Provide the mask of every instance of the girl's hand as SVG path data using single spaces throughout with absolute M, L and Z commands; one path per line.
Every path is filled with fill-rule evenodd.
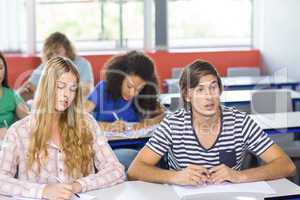
M 46 185 L 46 186 L 43 191 L 42 197 L 48 200 L 68 200 L 72 198 L 73 194 L 72 189 L 72 185 L 68 184 L 57 183 L 55 184 L 50 184 Z
M 4 137 L 7 131 L 7 128 L 0 128 L 0 139 L 1 141 Z
M 109 130 L 113 132 L 124 132 L 126 129 L 126 122 L 125 122 L 121 120 L 116 120 L 118 121 L 113 122 L 110 126 Z

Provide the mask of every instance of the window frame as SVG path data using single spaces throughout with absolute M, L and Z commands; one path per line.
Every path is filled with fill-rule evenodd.
M 254 16 L 254 4 L 255 0 L 251 0 L 251 7 L 250 42 L 245 45 L 236 45 L 232 44 L 224 45 L 218 45 L 194 46 L 170 47 L 169 43 L 168 28 L 168 2 L 172 0 L 143 0 L 144 6 L 144 33 L 142 41 L 143 44 L 140 50 L 150 51 L 161 50 L 173 51 L 185 49 L 201 49 L 206 48 L 215 49 L 219 48 L 226 49 L 233 49 L 243 47 L 249 48 L 253 48 L 254 26 L 255 21 Z M 36 27 L 36 4 L 38 0 L 26 0 L 25 6 L 26 16 L 26 25 L 25 29 L 26 31 L 25 38 L 16 38 L 19 43 L 17 52 L 22 51 L 28 54 L 35 54 L 40 52 L 42 47 L 42 42 L 38 42 L 36 36 L 37 32 Z M 121 44 L 121 48 L 109 48 L 107 49 L 99 48 L 99 41 L 92 40 L 87 42 L 79 41 L 73 41 L 79 52 L 103 51 L 108 52 L 120 51 L 134 49 L 132 48 L 123 48 Z M 94 0 L 61 0 L 61 3 L 68 3 L 89 2 Z M 159 15 L 153 16 L 153 8 L 155 13 L 163 13 L 163 15 L 157 16 Z M 84 43 L 89 43 L 89 42 L 94 44 L 90 45 L 81 45 Z M 155 9 L 159 8 L 163 8 L 159 12 Z M 164 28 L 158 28 L 162 26 L 167 26 Z M 113 0 L 119 2 L 123 0 Z M 166 6 L 161 6 L 162 4 L 166 4 Z M 155 22 L 155 26 L 153 26 L 153 22 Z

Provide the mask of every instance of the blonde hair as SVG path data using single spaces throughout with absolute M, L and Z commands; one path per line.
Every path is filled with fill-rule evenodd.
M 44 44 L 43 47 L 43 56 L 42 58 L 43 62 L 47 62 L 49 59 L 53 57 L 53 53 L 60 47 L 63 47 L 66 51 L 66 57 L 72 60 L 75 60 L 76 55 L 75 50 L 71 42 L 67 37 L 65 34 L 58 32 L 54 32 L 46 39 Z
M 32 133 L 29 146 L 27 163 L 28 169 L 32 168 L 35 162 L 37 163 L 39 172 L 41 166 L 48 158 L 47 143 L 51 138 L 51 132 L 55 111 L 55 101 L 56 97 L 54 94 L 56 90 L 56 82 L 63 73 L 70 72 L 76 76 L 78 86 L 79 84 L 79 73 L 71 60 L 61 57 L 57 57 L 49 60 L 46 64 L 34 99 L 33 110 L 34 117 L 32 123 Z M 64 162 L 67 174 L 75 178 L 77 178 L 88 175 L 92 171 L 93 163 L 94 151 L 92 147 L 93 141 L 93 135 L 88 125 L 87 114 L 83 112 L 83 107 L 82 92 L 80 87 L 78 87 L 73 101 L 69 108 L 61 113 L 59 121 L 59 128 L 61 139 L 62 149 L 65 155 Z

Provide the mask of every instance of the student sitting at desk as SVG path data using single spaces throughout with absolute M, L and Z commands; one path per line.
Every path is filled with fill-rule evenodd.
M 185 68 L 180 79 L 180 84 L 181 94 L 185 108 L 165 117 L 155 132 L 146 145 L 139 153 L 131 165 L 128 171 L 128 175 L 130 179 L 137 179 L 145 181 L 183 185 L 195 185 L 207 183 L 212 184 L 216 184 L 228 181 L 236 183 L 275 179 L 288 176 L 295 172 L 295 166 L 291 160 L 287 156 L 246 113 L 243 113 L 234 108 L 220 106 L 220 97 L 222 90 L 222 85 L 220 77 L 214 67 L 208 62 L 197 60 Z M 256 168 L 241 170 L 244 157 L 247 150 L 251 151 L 263 160 L 265 164 Z M 171 170 L 165 170 L 155 167 L 156 164 L 165 153 L 168 153 L 168 163 Z
M 74 193 L 84 192 L 110 186 L 124 181 L 125 177 L 124 168 L 117 159 L 109 146 L 105 137 L 96 134 L 100 132 L 98 124 L 93 117 L 84 111 L 83 104 L 82 90 L 79 86 L 80 80 L 79 73 L 71 60 L 61 57 L 57 57 L 49 60 L 45 66 L 34 100 L 33 109 L 32 114 L 12 125 L 8 130 L 5 138 L 2 144 L 0 155 L 0 194 L 14 195 L 32 198 L 56 200 L 66 200 L 71 198 Z M 95 168 L 99 171 L 95 174 Z M 14 178 L 16 173 L 17 178 Z
M 54 57 L 59 56 L 67 57 L 73 61 L 78 71 L 79 71 L 82 90 L 84 97 L 88 95 L 92 89 L 94 85 L 94 80 L 93 75 L 92 68 L 89 62 L 85 59 L 81 57 L 76 54 L 74 46 L 65 34 L 58 32 L 54 32 L 46 39 L 43 46 L 42 55 L 42 62 L 33 72 L 28 80 L 18 89 L 20 94 L 26 101 L 32 99 L 37 87 L 45 64 L 49 59 Z
M 126 122 L 135 122 L 136 124 L 131 128 L 135 130 L 147 127 L 159 123 L 163 116 L 163 112 L 157 98 L 159 88 L 154 66 L 154 65 L 151 59 L 142 53 L 136 51 L 132 51 L 125 54 L 115 56 L 106 63 L 104 82 L 103 80 L 99 82 L 88 98 L 88 110 L 89 112 L 93 111 L 96 119 L 99 123 L 100 127 L 103 131 L 114 131 L 121 132 L 127 130 Z
M 94 115 L 100 126 L 101 130 L 108 132 L 121 132 L 146 128 L 158 124 L 161 120 L 163 116 L 162 108 L 157 100 L 157 97 L 159 89 L 154 64 L 150 58 L 144 54 L 136 51 L 132 51 L 127 53 L 115 56 L 106 63 L 104 81 L 100 81 L 88 98 L 88 111 L 94 111 Z M 138 152 L 133 149 L 118 149 L 114 151 L 126 170 L 128 168 L 131 162 Z M 127 122 L 135 124 L 133 126 L 129 126 Z
M 8 69 L 6 61 L 2 53 L 0 51 L 0 139 L 3 139 L 8 127 L 14 123 L 17 117 L 18 118 L 20 119 L 28 115 L 28 108 L 27 108 L 25 103 L 20 96 L 19 96 L 12 90 L 10 88 L 7 83 L 8 79 L 7 75 L 8 71 Z

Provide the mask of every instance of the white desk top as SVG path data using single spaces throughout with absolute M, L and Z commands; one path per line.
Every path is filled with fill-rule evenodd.
M 300 82 L 294 79 L 282 76 L 260 76 L 256 77 L 248 76 L 242 76 L 240 77 L 223 77 L 221 78 L 223 86 L 236 86 L 255 85 L 259 85 L 278 84 L 296 84 Z M 167 85 L 174 84 L 178 84 L 179 80 L 180 79 L 166 79 L 165 81 Z
M 289 112 L 285 113 L 281 113 L 261 114 L 254 114 L 250 115 L 260 126 L 261 128 L 265 130 L 270 129 L 278 129 L 291 128 L 295 128 L 300 127 L 300 112 Z
M 137 181 L 128 181 L 121 184 L 112 187 L 94 191 L 89 192 L 89 194 L 100 197 L 96 199 L 103 200 L 157 200 L 179 200 L 179 198 L 173 190 L 169 185 L 149 183 L 145 182 Z
M 157 184 L 138 181 L 128 181 L 121 184 L 116 185 L 112 187 L 88 192 L 91 195 L 96 196 L 96 200 L 157 200 L 181 200 L 170 185 L 162 184 Z M 211 200 L 241 200 L 241 196 L 248 197 L 244 199 L 251 200 L 263 200 L 264 197 L 270 197 L 291 195 L 295 195 L 300 194 L 300 187 L 286 179 L 280 179 L 278 180 L 270 181 L 266 182 L 275 190 L 276 194 L 272 195 L 264 196 L 263 194 L 247 193 L 222 193 L 204 194 L 193 196 L 186 198 L 192 200 L 200 199 Z M 11 200 L 13 199 L 0 195 L 0 200 Z
M 179 198 L 174 191 L 172 187 L 168 185 L 149 183 L 137 181 L 130 181 L 132 182 L 127 182 L 108 188 L 100 190 L 89 192 L 89 194 L 97 196 L 99 200 L 103 199 L 116 200 L 153 200 L 157 199 L 170 200 L 179 200 Z M 291 182 L 286 179 L 281 179 L 273 181 L 268 181 L 268 184 L 275 190 L 277 194 L 272 196 L 278 196 L 289 195 L 300 194 L 300 187 Z M 216 200 L 220 199 L 222 200 L 235 199 L 239 196 L 246 195 L 243 193 L 236 193 L 232 194 L 228 193 L 221 193 L 217 194 L 216 193 L 212 194 L 198 195 L 196 197 L 192 197 L 187 199 L 203 199 L 207 200 L 212 199 Z M 264 196 L 260 194 L 247 194 L 251 195 L 252 199 L 263 199 Z M 225 196 L 231 198 L 224 198 L 224 194 Z
M 222 77 L 222 82 L 224 86 L 247 85 L 258 84 L 256 85 L 275 84 L 292 84 L 299 83 L 299 81 L 287 77 L 281 76 L 266 76 L 250 77 L 244 76 L 246 77 Z
M 252 97 L 252 94 L 258 91 L 262 91 L 260 90 L 235 90 L 231 91 L 223 91 L 221 97 L 221 102 L 225 103 L 244 102 L 250 102 Z M 161 94 L 159 98 L 164 105 L 170 105 L 171 102 L 171 98 L 178 98 L 180 97 L 180 93 L 164 93 L 166 94 Z M 291 98 L 295 100 L 296 99 L 300 99 L 300 93 L 296 91 L 289 89 L 271 89 L 265 91 L 283 91 L 283 90 L 292 92 L 291 93 Z

